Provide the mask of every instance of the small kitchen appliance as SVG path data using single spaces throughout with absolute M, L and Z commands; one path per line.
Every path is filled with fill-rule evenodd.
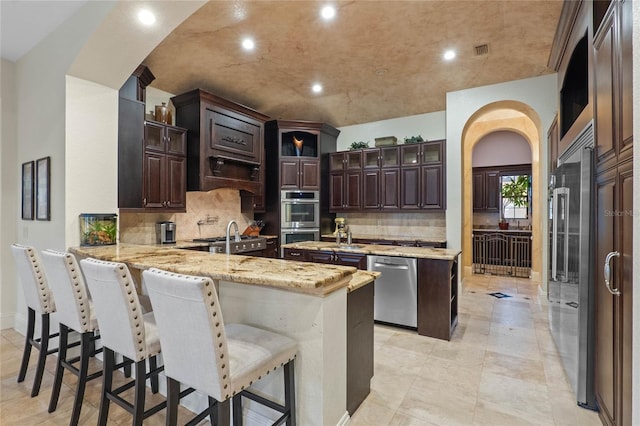
M 176 226 L 174 222 L 168 221 L 160 222 L 156 224 L 157 229 L 158 241 L 159 244 L 174 244 L 176 241 Z

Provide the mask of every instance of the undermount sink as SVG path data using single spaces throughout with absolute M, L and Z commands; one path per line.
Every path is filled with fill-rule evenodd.
M 327 248 L 352 250 L 355 249 L 359 249 L 363 247 L 362 245 L 350 244 L 352 245 L 346 244 L 333 244 L 325 247 L 327 247 Z

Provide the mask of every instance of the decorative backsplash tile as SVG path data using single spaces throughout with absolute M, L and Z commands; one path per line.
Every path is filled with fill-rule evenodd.
M 230 220 L 236 220 L 241 233 L 253 219 L 252 214 L 243 214 L 240 210 L 240 195 L 238 190 L 230 189 L 219 189 L 207 192 L 187 192 L 187 213 L 120 213 L 120 242 L 135 244 L 153 244 L 157 242 L 156 223 L 163 221 L 174 221 L 176 225 L 176 240 L 188 240 L 201 237 L 223 236 L 226 232 L 226 226 Z
M 339 215 L 346 218 L 346 224 L 354 235 L 377 235 L 381 237 L 387 236 L 392 237 L 402 236 L 441 239 L 446 239 L 446 221 L 444 212 L 422 212 L 420 213 L 347 213 Z

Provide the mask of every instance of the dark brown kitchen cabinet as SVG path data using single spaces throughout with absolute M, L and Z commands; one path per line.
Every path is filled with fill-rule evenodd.
M 144 104 L 120 98 L 120 103 L 119 146 L 119 209 L 130 209 L 153 210 L 160 209 L 175 212 L 184 212 L 186 208 L 186 130 L 181 128 L 153 121 L 144 121 L 142 115 L 138 124 L 133 124 L 133 120 L 128 120 L 127 115 L 133 113 L 132 108 L 143 112 Z M 139 138 L 127 137 L 123 133 L 137 134 Z
M 400 145 L 400 208 L 412 210 L 445 210 L 445 195 L 444 140 L 414 144 Z
M 363 171 L 363 199 L 362 208 L 366 210 L 370 209 L 385 210 L 383 211 L 397 210 L 400 206 L 400 202 L 399 198 L 400 194 L 400 172 L 399 168 L 383 168 L 375 170 L 372 169 Z
M 347 293 L 347 372 L 347 410 L 352 415 L 369 394 L 371 379 L 374 373 L 374 284 L 372 283 Z
M 444 196 L 443 169 L 441 165 L 429 165 L 431 166 L 409 167 L 403 167 L 400 169 L 401 175 L 401 186 L 400 209 L 423 209 L 440 210 L 444 209 Z
M 473 195 L 473 207 L 474 211 L 496 212 L 500 211 L 500 170 L 487 170 L 483 168 L 474 168 L 472 174 L 472 179 L 473 187 L 472 191 Z
M 339 211 L 360 210 L 361 206 L 361 196 L 360 191 L 361 189 L 362 171 L 348 171 L 340 173 L 331 173 L 330 178 L 330 202 L 329 207 L 330 211 Z
M 361 210 L 362 171 L 362 150 L 355 151 L 337 152 L 329 154 L 329 169 L 331 173 L 329 183 L 329 208 L 330 212 L 337 211 Z
M 278 258 L 278 237 L 270 237 L 266 239 L 266 248 L 264 251 L 264 257 L 269 258 Z
M 633 224 L 633 169 L 632 158 L 633 134 L 631 37 L 632 33 L 632 2 L 628 0 L 613 0 L 608 5 L 593 39 L 595 94 L 596 162 L 595 205 L 596 217 L 596 264 L 601 272 L 609 254 L 611 270 L 610 291 L 607 287 L 602 272 L 596 274 L 595 285 L 595 390 L 600 419 L 603 424 L 620 426 L 630 424 L 633 397 L 632 386 L 632 308 L 633 290 L 632 271 L 633 255 L 632 246 Z
M 264 146 L 263 142 L 264 124 L 268 117 L 252 109 L 215 95 L 201 89 L 196 89 L 171 98 L 176 110 L 176 124 L 188 129 L 187 184 L 188 191 L 207 191 L 220 188 L 234 188 L 253 195 L 264 195 L 264 173 L 263 166 Z
M 280 169 L 281 189 L 319 190 L 320 182 L 319 160 L 315 159 L 287 158 L 280 161 Z
M 290 120 L 272 120 L 265 123 L 265 171 L 264 212 L 253 218 L 264 220 L 265 225 L 264 234 L 281 235 L 281 221 L 283 209 L 282 197 L 283 191 L 318 191 L 319 207 L 319 218 L 318 227 L 321 233 L 332 232 L 333 217 L 330 213 L 330 154 L 336 151 L 336 141 L 340 131 L 325 123 Z
M 363 271 L 367 269 L 367 257 L 363 254 L 315 250 L 307 250 L 305 261 L 316 263 L 329 264 L 344 266 L 352 266 Z
M 458 261 L 457 257 L 453 260 L 428 259 L 424 258 L 418 259 L 418 288 L 417 292 L 418 304 L 417 330 L 418 334 L 441 339 L 449 340 L 458 322 Z
M 396 146 L 364 150 L 363 155 L 362 210 L 379 210 L 388 211 L 397 210 L 400 206 L 400 180 L 399 157 L 399 148 Z
M 142 207 L 147 208 L 185 211 L 186 207 L 186 130 L 156 122 L 148 121 L 144 124 L 145 130 L 143 176 L 143 194 Z

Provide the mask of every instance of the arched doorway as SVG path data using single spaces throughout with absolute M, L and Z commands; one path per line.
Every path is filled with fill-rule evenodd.
M 472 115 L 465 125 L 462 136 L 463 201 L 462 206 L 462 246 L 463 253 L 472 253 L 473 204 L 472 181 L 472 163 L 473 147 L 485 136 L 496 131 L 510 131 L 519 134 L 528 142 L 531 147 L 532 181 L 532 212 L 531 216 L 532 234 L 532 258 L 531 277 L 540 287 L 542 291 L 546 291 L 546 283 L 542 283 L 542 272 L 546 267 L 543 256 L 542 236 L 544 232 L 543 214 L 546 204 L 546 198 L 543 191 L 546 186 L 542 181 L 541 161 L 542 143 L 542 133 L 540 121 L 537 113 L 525 104 L 513 101 L 500 101 L 482 107 Z M 471 274 L 472 256 L 464 256 L 463 263 L 463 277 Z

